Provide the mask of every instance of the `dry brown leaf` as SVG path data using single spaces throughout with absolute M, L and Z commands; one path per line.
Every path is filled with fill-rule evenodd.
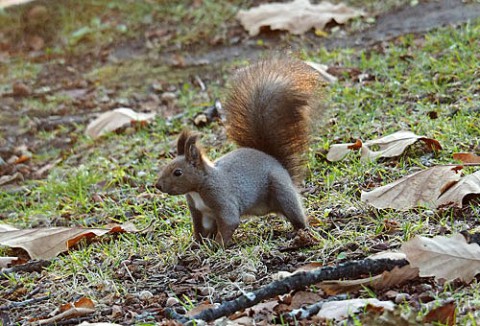
M 50 259 L 67 250 L 84 238 L 91 238 L 95 236 L 100 236 L 109 233 L 136 232 L 131 223 L 127 223 L 123 226 L 119 225 L 111 228 L 93 228 L 75 227 L 71 228 L 65 227 L 41 228 L 31 229 L 13 229 L 8 230 L 8 226 L 0 225 L 0 244 L 5 246 L 24 249 L 32 259 Z
M 322 307 L 317 316 L 324 319 L 329 320 L 335 319 L 336 321 L 342 320 L 355 313 L 356 313 L 368 305 L 385 309 L 383 310 L 388 310 L 393 311 L 395 306 L 393 302 L 389 301 L 382 301 L 372 298 L 367 299 L 352 299 L 348 300 L 336 301 L 325 302 Z
M 326 157 L 328 161 L 333 162 L 341 160 L 349 153 L 352 151 L 360 149 L 363 145 L 361 141 L 362 140 L 356 140 L 356 143 L 336 144 L 332 145 L 329 150 Z
M 439 307 L 437 307 L 432 310 L 425 316 L 424 321 L 426 323 L 431 323 L 435 322 L 450 326 L 456 325 L 456 304 L 453 302 L 449 302 Z
M 461 208 L 463 204 L 463 199 L 468 195 L 480 195 L 480 171 L 475 172 L 475 173 L 467 175 L 463 177 L 456 183 L 443 193 L 441 194 L 436 203 L 437 207 L 448 204 L 452 204 Z
M 379 209 L 391 208 L 404 210 L 419 206 L 437 207 L 437 200 L 442 192 L 454 182 L 458 181 L 461 177 L 457 167 L 447 166 L 436 166 L 431 168 L 417 172 L 402 178 L 394 182 L 367 192 L 362 191 L 361 196 L 361 200 Z
M 356 150 L 361 149 L 361 160 L 375 160 L 382 157 L 389 158 L 399 156 L 404 152 L 406 148 L 419 140 L 423 141 L 433 149 L 437 151 L 441 149 L 441 145 L 437 140 L 417 135 L 409 131 L 399 131 L 392 134 L 374 140 L 370 140 L 363 143 L 358 139 L 356 143 L 338 144 L 332 145 L 327 155 L 327 160 L 332 162 L 341 160 L 352 150 Z M 379 148 L 379 150 L 372 150 L 374 146 Z
M 480 163 L 480 156 L 476 155 L 472 153 L 455 153 L 454 152 L 453 157 L 455 160 L 458 160 L 464 163 Z
M 476 274 L 480 272 L 480 246 L 475 243 L 469 244 L 461 234 L 457 234 L 449 238 L 444 236 L 437 236 L 433 238 L 429 238 L 417 236 L 403 244 L 401 249 L 406 255 L 409 262 L 412 267 L 418 267 L 420 276 L 425 277 L 433 276 L 437 279 L 443 279 L 450 281 L 458 278 L 469 284 L 474 278 Z
M 154 113 L 138 113 L 129 108 L 118 108 L 111 111 L 105 112 L 102 114 L 88 125 L 85 131 L 85 134 L 93 138 L 97 138 L 109 132 L 114 131 L 130 124 L 133 122 L 147 122 L 154 118 L 156 114 Z
M 237 15 L 237 19 L 239 19 L 244 28 L 249 32 L 250 36 L 254 36 L 259 34 L 261 27 L 268 27 L 272 30 L 286 30 L 293 34 L 302 34 L 313 28 L 317 30 L 322 30 L 330 21 L 334 21 L 339 24 L 343 24 L 352 18 L 364 15 L 363 11 L 349 7 L 343 4 L 334 4 L 324 1 L 318 4 L 314 5 L 307 0 L 294 0 L 296 1 L 285 3 L 275 3 L 263 4 L 257 7 L 254 7 L 248 10 L 241 10 Z
M 381 157 L 395 157 L 401 155 L 407 147 L 419 140 L 423 141 L 433 149 L 437 151 L 441 149 L 441 145 L 437 140 L 421 136 L 416 135 L 412 132 L 408 131 L 399 131 L 392 134 L 377 139 L 364 142 L 362 149 L 361 160 L 374 160 Z M 376 151 L 369 149 L 373 146 L 378 146 L 380 150 Z

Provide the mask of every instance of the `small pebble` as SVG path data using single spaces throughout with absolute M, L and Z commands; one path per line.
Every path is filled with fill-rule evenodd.
M 256 276 L 254 274 L 248 273 L 244 273 L 242 276 L 242 280 L 243 282 L 248 284 L 249 283 L 254 283 L 256 280 Z
M 392 299 L 396 297 L 396 295 L 397 297 L 399 293 L 398 292 L 393 290 L 390 290 L 386 292 L 385 295 L 388 299 Z
M 15 82 L 12 86 L 13 95 L 18 96 L 25 96 L 30 94 L 31 93 L 31 89 L 25 84 L 21 82 Z
M 409 301 L 411 297 L 408 293 L 398 293 L 395 297 L 395 303 L 400 304 L 406 301 Z
M 161 100 L 166 103 L 169 103 L 174 101 L 177 97 L 175 93 L 171 92 L 164 92 L 161 96 Z
M 173 297 L 169 297 L 166 302 L 166 306 L 169 307 L 171 307 L 178 304 L 179 302 L 179 300 L 177 298 Z
M 140 300 L 145 301 L 147 301 L 151 299 L 152 297 L 153 299 L 153 294 L 149 291 L 143 290 L 145 291 L 140 292 L 138 296 Z
M 215 291 L 216 290 L 212 287 L 206 286 L 208 287 L 201 287 L 198 289 L 200 294 L 203 296 L 208 296 L 214 293 Z

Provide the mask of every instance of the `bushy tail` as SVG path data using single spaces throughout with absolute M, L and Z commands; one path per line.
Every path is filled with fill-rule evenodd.
M 225 104 L 227 135 L 241 147 L 250 147 L 264 152 L 274 157 L 285 167 L 296 184 L 300 184 L 304 177 L 306 154 L 308 146 L 310 131 L 310 118 L 311 104 L 319 84 L 319 75 L 310 67 L 301 61 L 293 59 L 274 59 L 266 61 L 261 61 L 239 71 L 230 84 L 230 92 Z

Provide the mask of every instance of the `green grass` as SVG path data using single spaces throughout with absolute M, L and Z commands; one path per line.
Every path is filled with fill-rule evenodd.
M 328 109 L 314 135 L 309 156 L 309 175 L 305 184 L 315 191 L 304 196 L 307 212 L 313 223 L 312 232 L 320 238 L 317 246 L 292 253 L 279 250 L 290 245 L 288 221 L 273 216 L 254 217 L 245 221 L 234 236 L 235 246 L 220 251 L 211 245 L 193 246 L 190 219 L 185 199 L 159 194 L 154 188 L 156 173 L 169 159 L 170 145 L 184 126 L 192 127 L 191 118 L 216 97 L 224 95 L 224 83 L 231 68 L 239 63 L 180 71 L 162 66 L 150 67 L 147 58 L 135 58 L 128 62 L 97 65 L 84 72 L 84 77 L 93 81 L 93 87 L 117 88 L 114 96 L 129 98 L 137 94 L 144 94 L 151 83 L 158 80 L 177 86 L 178 106 L 186 111 L 185 116 L 167 121 L 159 117 L 146 128 L 130 134 L 112 134 L 95 142 L 82 136 L 84 125 L 79 125 L 69 131 L 44 132 L 38 138 L 52 140 L 67 132 L 77 138 L 75 146 L 64 153 L 53 152 L 34 156 L 35 162 L 47 162 L 61 156 L 64 160 L 53 168 L 46 179 L 26 181 L 22 189 L 0 191 L 0 211 L 2 222 L 21 227 L 46 226 L 103 226 L 111 222 L 132 222 L 140 228 L 151 226 L 145 233 L 119 235 L 108 241 L 83 243 L 75 250 L 61 256 L 42 274 L 24 274 L 0 281 L 0 292 L 19 284 L 31 292 L 37 282 L 44 282 L 52 296 L 53 307 L 82 295 L 89 296 L 105 307 L 115 300 L 126 306 L 127 298 L 145 289 L 155 292 L 161 306 L 166 302 L 162 295 L 177 295 L 187 309 L 207 299 L 216 301 L 235 296 L 243 290 L 266 283 L 277 270 L 292 270 L 305 262 L 316 261 L 327 263 L 363 258 L 374 252 L 373 246 L 384 242 L 397 249 L 403 242 L 418 234 L 429 235 L 478 228 L 478 205 L 463 211 L 435 211 L 420 209 L 404 212 L 374 209 L 360 202 L 360 192 L 370 183 L 385 184 L 409 173 L 417 167 L 453 162 L 451 154 L 458 151 L 477 152 L 480 145 L 480 123 L 478 99 L 480 89 L 478 43 L 480 36 L 480 22 L 476 21 L 457 28 L 442 28 L 423 37 L 407 36 L 396 39 L 383 48 L 304 52 L 303 57 L 333 66 L 356 67 L 376 78 L 363 83 L 343 81 L 327 86 L 325 99 Z M 108 1 L 68 2 L 83 13 L 72 18 L 59 4 L 50 3 L 66 21 L 59 33 L 71 41 L 72 34 L 87 26 L 85 44 L 104 45 L 140 28 L 149 20 L 157 21 L 165 7 L 170 17 L 167 23 L 189 22 L 178 29 L 175 40 L 184 46 L 195 41 L 197 36 L 207 39 L 217 34 L 218 29 L 209 29 L 236 11 L 234 3 L 219 7 L 212 1 L 203 1 L 205 6 L 196 11 L 172 2 L 112 2 L 110 9 L 116 13 L 115 19 L 101 24 L 90 17 L 103 11 Z M 427 154 L 420 145 L 398 158 L 365 163 L 353 152 L 345 160 L 335 163 L 326 162 L 323 153 L 330 145 L 359 139 L 366 140 L 389 134 L 403 129 L 440 140 L 444 150 L 435 155 Z M 432 290 L 437 300 L 453 297 L 464 308 L 457 318 L 461 324 L 478 317 L 478 282 L 461 288 L 438 287 Z M 2 68 L 0 83 L 2 92 L 16 79 L 36 79 L 42 68 L 42 63 L 30 63 L 21 59 L 12 60 L 14 65 Z M 215 123 L 200 130 L 208 155 L 216 158 L 232 149 L 232 145 L 224 142 L 223 126 Z M 54 96 L 49 103 L 27 98 L 23 103 L 27 108 L 50 111 L 70 101 L 62 96 Z M 194 278 L 192 289 L 177 293 L 162 282 L 168 277 L 179 279 L 186 276 Z M 192 81 L 196 74 L 208 76 L 208 92 L 203 94 Z M 195 290 L 210 286 L 216 291 L 208 298 Z M 246 272 L 255 275 L 257 281 L 252 284 L 242 282 Z M 388 230 L 386 221 L 398 222 L 398 229 Z M 433 120 L 426 114 L 435 110 L 439 117 Z M 118 24 L 126 24 L 127 32 L 117 31 Z M 193 273 L 207 267 L 208 272 L 192 277 Z M 1 248 L 1 255 L 11 254 L 10 250 Z M 335 124 L 327 123 L 335 117 Z M 182 268 L 189 270 L 182 275 Z

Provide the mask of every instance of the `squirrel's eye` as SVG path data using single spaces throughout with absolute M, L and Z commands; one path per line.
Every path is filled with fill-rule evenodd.
M 173 171 L 173 175 L 177 177 L 181 176 L 183 173 L 181 169 L 176 169 Z

